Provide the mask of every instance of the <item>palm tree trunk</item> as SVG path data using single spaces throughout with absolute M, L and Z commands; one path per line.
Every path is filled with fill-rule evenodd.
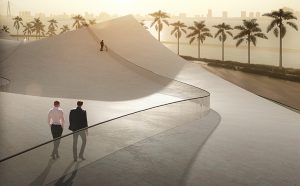
M 200 39 L 198 39 L 198 59 L 200 59 Z
M 280 34 L 280 56 L 279 67 L 282 68 L 282 39 Z
M 222 60 L 224 63 L 224 41 L 222 41 Z
M 179 56 L 179 37 L 177 39 L 177 43 L 178 47 L 177 45 L 177 50 L 178 52 L 177 52 Z
M 279 32 L 279 38 L 280 42 L 279 53 L 280 51 L 279 56 L 279 68 L 282 68 L 282 18 L 280 17 Z
M 158 30 L 158 41 L 160 41 L 160 30 Z
M 280 46 L 279 49 L 280 47 L 279 51 L 280 49 L 279 53 L 280 52 L 279 56 L 280 54 L 279 59 L 280 57 L 279 62 L 279 67 L 282 68 L 282 24 L 280 24 L 280 30 L 279 28 L 280 32 L 279 36 L 280 42 Z
M 250 39 L 248 39 L 248 64 L 250 64 Z
M 17 31 L 17 40 L 19 40 L 18 28 Z
M 161 26 L 160 18 L 158 21 L 158 39 L 160 42 L 160 35 L 161 29 L 160 24 Z

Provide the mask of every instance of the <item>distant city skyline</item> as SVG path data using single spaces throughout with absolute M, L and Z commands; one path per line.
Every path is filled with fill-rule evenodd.
M 43 13 L 47 15 L 54 14 L 61 14 L 65 13 L 70 14 L 83 14 L 86 12 L 98 15 L 101 12 L 106 12 L 110 14 L 126 15 L 127 14 L 139 14 L 143 15 L 160 9 L 174 15 L 177 15 L 183 13 L 189 16 L 193 16 L 198 15 L 207 17 L 207 10 L 211 8 L 214 17 L 240 17 L 242 11 L 253 12 L 254 16 L 258 12 L 262 13 L 271 11 L 272 10 L 276 10 L 283 7 L 288 7 L 300 12 L 300 0 L 278 0 L 274 1 L 262 0 L 253 0 L 249 1 L 241 0 L 228 0 L 224 1 L 216 0 L 205 0 L 201 1 L 197 0 L 190 0 L 189 2 L 182 0 L 166 0 L 162 1 L 156 0 L 109 0 L 111 1 L 103 0 L 45 0 L 41 1 L 35 0 L 9 0 L 11 5 L 11 11 L 13 15 L 17 15 L 21 11 L 29 11 L 33 14 L 38 13 Z M 6 13 L 7 4 L 8 0 L 0 0 L 0 7 L 1 15 L 5 15 Z

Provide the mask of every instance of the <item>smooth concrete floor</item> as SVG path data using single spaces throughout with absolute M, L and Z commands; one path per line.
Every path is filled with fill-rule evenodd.
M 72 136 L 63 138 L 59 148 L 60 158 L 54 161 L 49 159 L 53 147 L 52 143 L 43 146 L 16 157 L 0 163 L 0 185 L 44 185 L 57 180 L 61 181 L 60 177 L 71 172 L 74 168 L 78 169 L 92 165 L 99 161 L 128 148 L 133 147 L 144 142 L 151 142 L 154 147 L 144 146 L 149 151 L 141 152 L 146 156 L 136 163 L 143 167 L 142 163 L 151 164 L 152 160 L 148 163 L 146 157 L 151 158 L 151 154 L 162 155 L 160 162 L 161 164 L 166 157 L 168 162 L 169 157 L 173 159 L 172 162 L 184 160 L 179 165 L 183 167 L 187 164 L 197 151 L 197 147 L 201 146 L 220 121 L 220 117 L 217 113 L 208 110 L 200 105 L 202 99 L 199 99 L 200 103 L 196 100 L 177 103 L 145 111 L 109 122 L 89 129 L 87 145 L 84 155 L 87 160 L 73 163 L 72 148 Z M 179 148 L 182 148 L 183 158 L 178 152 Z M 127 157 L 123 156 L 119 161 L 126 161 Z M 96 185 L 103 184 L 97 181 Z M 195 126 L 191 129 L 187 126 Z M 175 152 L 177 156 L 172 158 Z M 113 181 L 113 174 L 110 179 Z M 82 185 L 89 185 L 87 182 Z M 144 170 L 148 171 L 146 166 Z M 180 130 L 183 126 L 185 129 Z M 57 185 L 65 185 L 60 183 Z M 178 134 L 180 138 L 177 139 Z M 139 152 L 136 152 L 138 156 Z
M 84 185 L 127 186 L 135 185 L 140 186 L 181 186 L 191 182 L 197 186 L 197 180 L 193 180 L 190 176 L 193 172 L 193 167 L 195 159 L 206 141 L 218 125 L 221 119 L 217 113 L 211 110 L 207 116 L 201 119 L 182 125 L 136 143 L 120 150 L 81 168 L 76 171 L 76 163 L 66 169 L 75 170 L 71 173 L 63 176 L 59 179 L 53 181 L 46 185 L 63 185 L 67 183 L 73 183 L 72 185 Z
M 211 108 L 220 114 L 222 118 L 221 123 L 209 139 L 195 160 L 192 173 L 190 176 L 192 180 L 198 180 L 196 185 L 214 186 L 216 185 L 229 186 L 252 185 L 275 186 L 300 186 L 300 180 L 299 174 L 300 170 L 300 115 L 294 112 L 265 99 L 257 96 L 207 71 L 197 64 L 188 64 L 179 75 L 177 79 L 205 89 L 211 93 Z M 191 182 L 186 185 L 193 185 Z

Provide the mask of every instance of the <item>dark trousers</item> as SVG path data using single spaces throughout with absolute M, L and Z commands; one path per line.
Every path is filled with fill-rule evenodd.
M 51 127 L 51 131 L 53 138 L 54 139 L 55 139 L 59 137 L 61 137 L 63 130 L 62 126 L 60 125 L 53 125 L 52 123 Z M 58 139 L 54 141 L 54 146 L 52 154 L 52 156 L 56 154 L 57 156 L 58 154 L 58 150 L 60 142 L 60 139 Z
M 85 151 L 86 141 L 87 141 L 86 138 L 86 132 L 84 129 L 83 131 L 77 132 L 73 134 L 73 155 L 74 159 L 77 159 L 77 150 L 78 136 L 80 136 L 82 140 L 82 143 L 79 155 L 79 157 L 83 157 L 84 149 Z

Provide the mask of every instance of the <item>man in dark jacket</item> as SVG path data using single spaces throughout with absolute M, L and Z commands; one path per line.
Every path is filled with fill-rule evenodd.
M 81 129 L 88 127 L 86 111 L 81 108 L 83 104 L 83 102 L 82 101 L 78 101 L 77 104 L 77 108 L 70 111 L 69 119 L 70 123 L 69 130 L 72 130 L 70 131 L 74 132 L 73 137 L 73 153 L 74 161 L 77 161 L 77 148 L 78 136 L 80 136 L 82 140 L 82 143 L 80 151 L 79 156 L 80 159 L 85 160 L 85 159 L 83 156 L 86 144 L 86 138 L 88 131 L 88 129 L 82 130 Z M 80 130 L 82 131 L 77 131 Z

